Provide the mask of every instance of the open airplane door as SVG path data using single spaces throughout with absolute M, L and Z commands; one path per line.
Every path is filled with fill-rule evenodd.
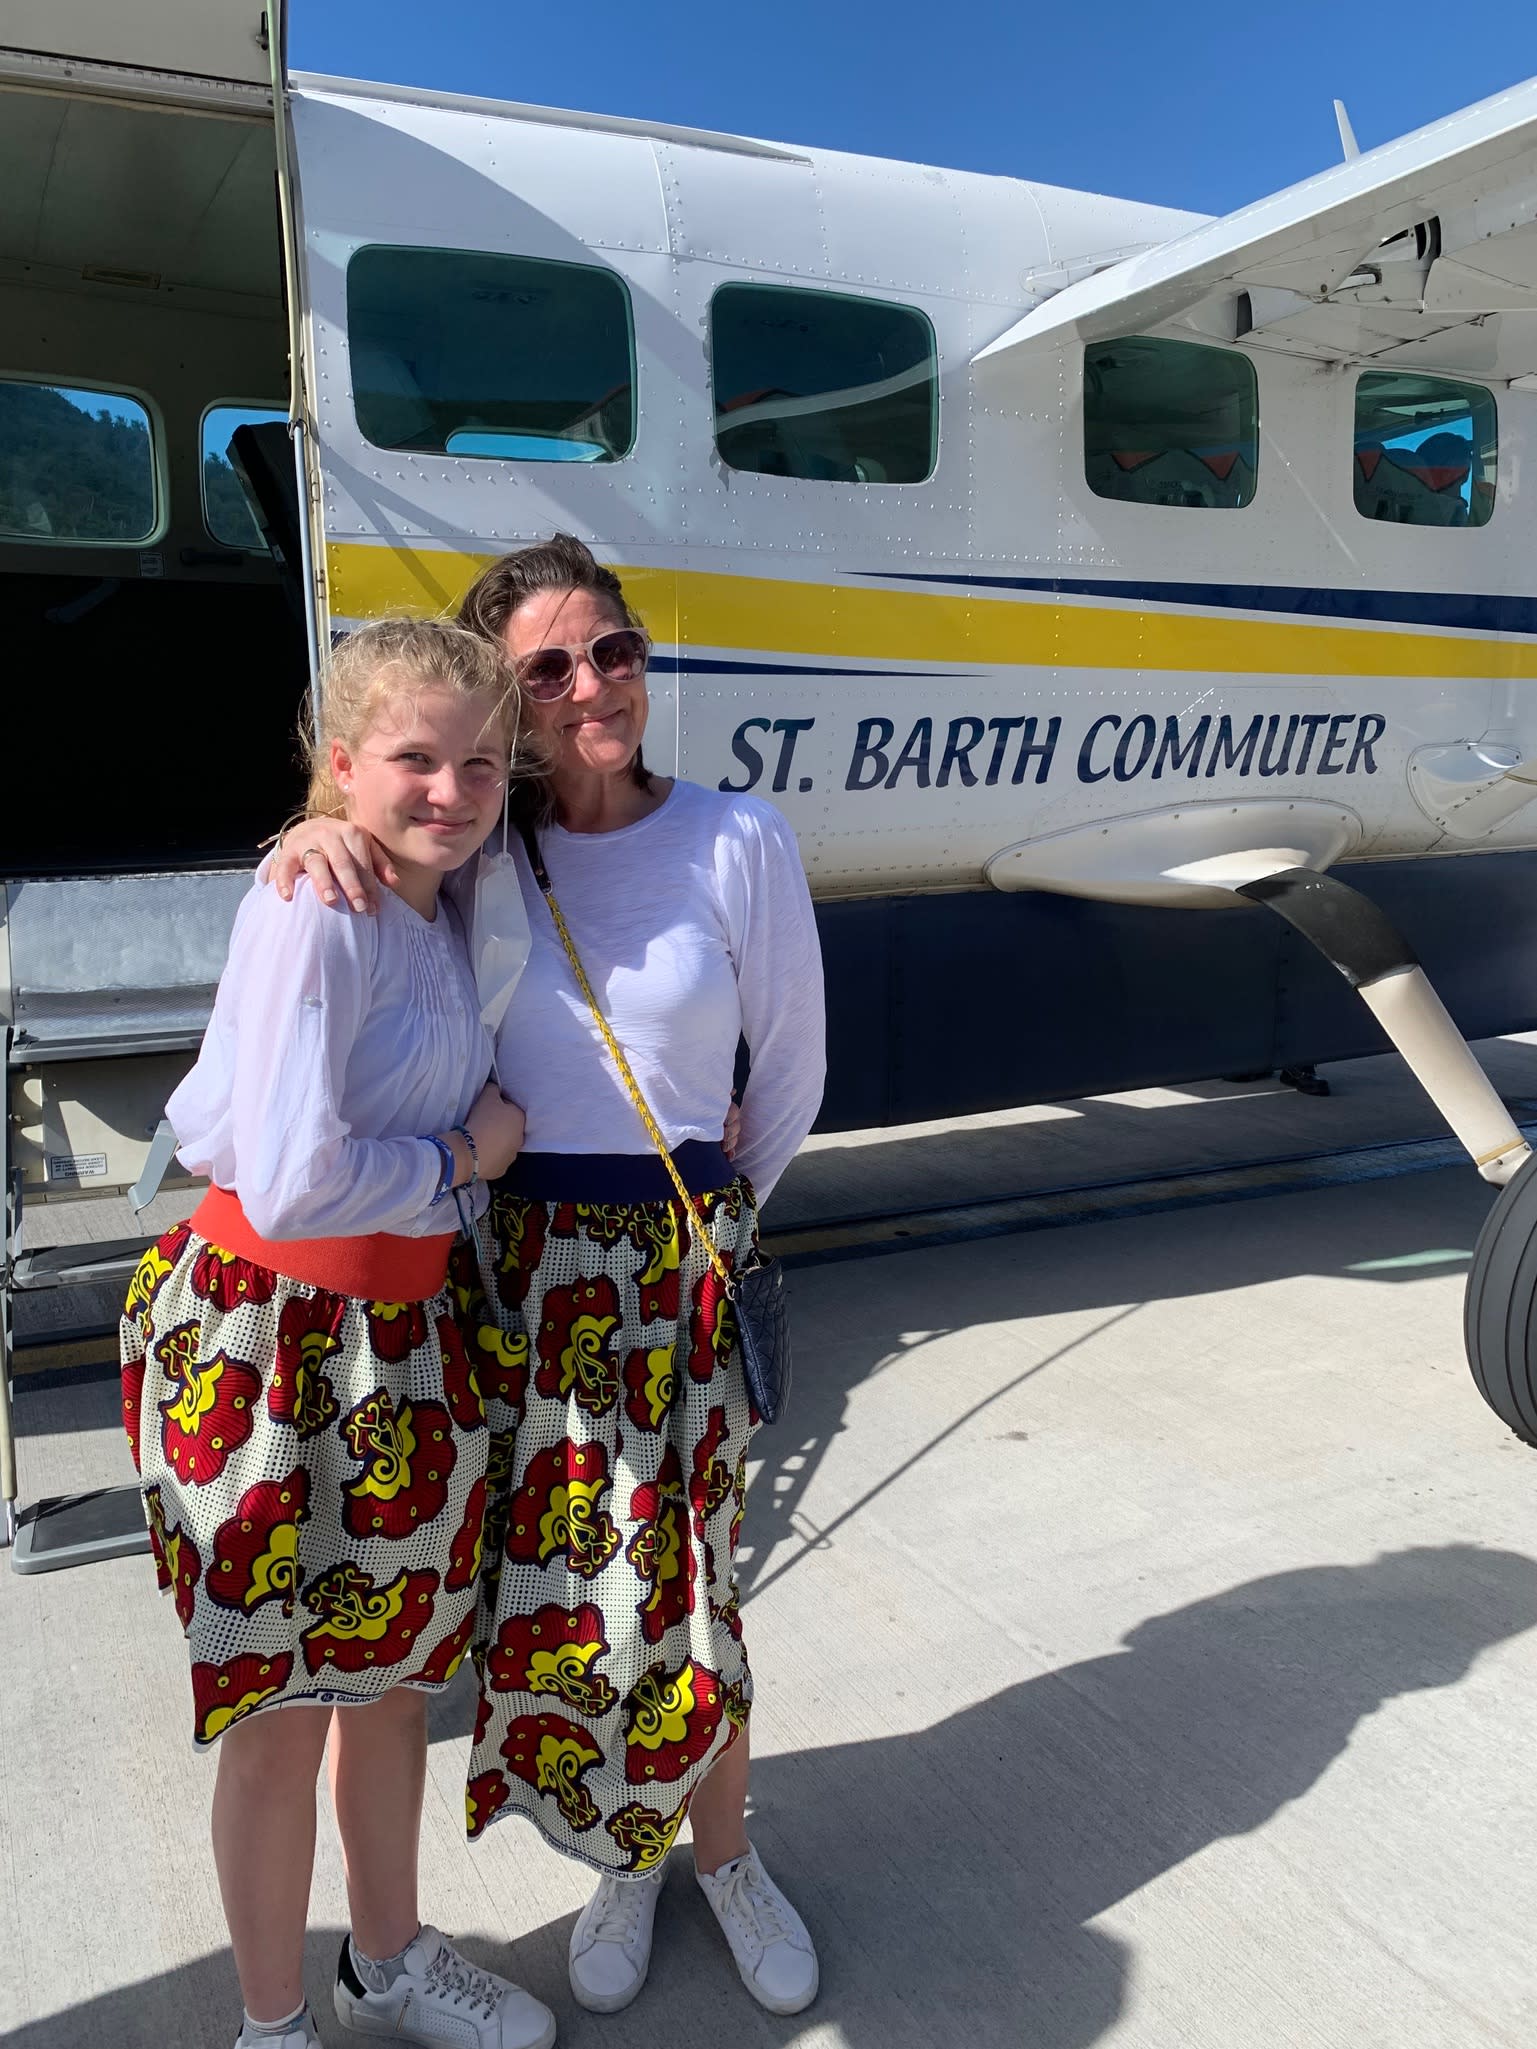
M 304 396 L 302 270 L 295 223 L 293 152 L 287 100 L 287 0 L 62 0 L 10 0 L 0 21 L 0 48 L 21 60 L 10 68 L 20 82 L 31 82 L 22 66 L 30 60 L 39 84 L 56 68 L 60 84 L 93 96 L 139 98 L 219 111 L 234 102 L 249 108 L 256 87 L 272 107 L 289 345 L 289 453 L 277 446 L 280 430 L 267 425 L 243 430 L 251 462 L 241 470 L 256 522 L 302 598 L 312 688 L 319 661 L 320 623 L 312 541 L 320 488 Z M 295 537 L 299 559 L 288 562 L 282 535 Z
M 126 5 L 120 0 L 8 0 L 0 35 L 5 47 L 51 57 L 217 80 L 266 86 L 271 78 L 267 10 L 259 0 L 135 0 Z
M 299 559 L 287 563 L 295 587 L 301 590 L 312 687 L 318 669 L 321 624 L 314 571 L 319 480 L 304 394 L 302 254 L 296 232 L 293 143 L 287 112 L 287 0 L 134 0 L 130 7 L 113 0 L 10 0 L 0 25 L 0 46 L 34 59 L 43 77 L 50 65 L 69 66 L 64 77 L 106 95 L 143 93 L 157 84 L 170 102 L 202 99 L 217 107 L 220 87 L 257 88 L 270 97 L 274 125 L 283 271 L 289 335 L 289 437 L 292 458 L 277 445 L 279 430 L 264 426 L 243 430 L 251 460 L 242 470 L 257 522 L 280 561 L 287 558 L 279 536 L 294 535 Z
M 0 11 L 0 77 L 10 242 L 13 274 L 10 313 L 32 292 L 38 300 L 8 325 L 6 371 L 62 404 L 72 387 L 143 400 L 147 526 L 55 528 L 40 484 L 41 528 L 4 539 L 45 550 L 42 568 L 10 562 L 2 580 L 8 644 L 49 654 L 21 667 L 49 677 L 50 689 L 29 693 L 54 742 L 76 683 L 97 703 L 100 647 L 129 673 L 151 670 L 168 696 L 203 686 L 211 645 L 234 682 L 224 747 L 200 718 L 197 761 L 239 759 L 221 801 L 180 807 L 218 820 L 211 841 L 201 827 L 133 840 L 123 828 L 148 803 L 108 741 L 88 759 L 71 732 L 76 813 L 91 829 L 18 854 L 28 824 L 0 851 L 0 1065 L 8 1088 L 0 1137 L 0 1539 L 17 1571 L 41 1571 L 143 1548 L 146 1530 L 135 1486 L 40 1503 L 18 1527 L 18 1473 L 10 1404 L 13 1297 L 27 1289 L 125 1285 L 143 1251 L 143 1238 L 24 1246 L 23 1202 L 121 1187 L 141 1212 L 169 1163 L 168 1127 L 150 1136 L 168 1092 L 197 1051 L 243 877 L 230 867 L 283 812 L 292 778 L 292 715 L 315 668 L 316 602 L 308 528 L 318 496 L 302 386 L 301 315 L 287 118 L 283 0 L 9 0 Z M 242 506 L 232 463 L 221 531 L 200 488 L 209 461 L 206 417 L 250 410 L 263 461 L 249 466 L 267 487 Z M 253 525 L 295 537 L 277 549 L 244 538 Z M 302 649 L 289 600 L 303 586 L 307 636 Z M 153 902 L 139 930 L 131 905 Z
M 1016 354 L 1162 331 L 1246 344 L 1344 366 L 1431 371 L 1537 388 L 1537 79 L 1149 251 L 1113 265 L 1048 297 L 977 354 L 981 366 Z M 1466 1350 L 1477 1386 L 1496 1413 L 1524 1441 L 1537 1446 L 1537 1161 L 1451 1022 L 1407 945 L 1354 890 L 1257 849 L 1232 855 L 1201 878 L 1271 907 L 1314 942 L 1362 995 L 1489 1181 L 1504 1185 L 1481 1233 L 1470 1268 L 1465 1311 Z M 1537 709 L 1528 686 L 1510 683 L 1499 729 L 1426 750 L 1410 764 L 1410 785 L 1418 806 L 1450 836 L 1471 844 L 1537 796 Z

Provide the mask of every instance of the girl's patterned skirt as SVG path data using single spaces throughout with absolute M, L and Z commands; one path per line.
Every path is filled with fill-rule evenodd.
M 424 1300 L 390 1301 L 347 1295 L 288 1277 L 199 1233 L 203 1212 L 150 1247 L 131 1282 L 121 1326 L 123 1414 L 142 1487 L 160 1585 L 171 1592 L 190 1647 L 195 1741 L 206 1745 L 251 1713 L 298 1702 L 365 1703 L 398 1684 L 436 1692 L 451 1678 L 471 1644 L 490 1440 L 479 1393 L 446 1288 Z M 395 1240 L 421 1270 L 422 1247 Z
M 755 1426 L 726 1298 L 680 1204 L 656 1190 L 661 1163 L 643 1158 L 524 1156 L 480 1226 L 482 1289 L 466 1261 L 455 1272 L 493 1437 L 476 1657 L 482 1694 L 468 1785 L 469 1834 L 512 1812 L 532 1817 L 555 1847 L 601 1870 L 636 1877 L 654 1868 L 672 1845 L 700 1779 L 745 1725 L 752 1694 L 733 1573 L 745 1497 L 747 1448 Z M 677 1158 L 699 1206 L 727 1266 L 755 1233 L 754 1200 L 717 1147 L 686 1145 Z

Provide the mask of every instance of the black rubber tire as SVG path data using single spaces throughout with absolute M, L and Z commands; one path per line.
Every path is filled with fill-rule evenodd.
M 1524 1443 L 1537 1447 L 1537 1158 L 1530 1158 L 1500 1193 L 1481 1230 L 1472 1257 L 1465 1297 L 1465 1345 L 1474 1381 L 1490 1408 Z

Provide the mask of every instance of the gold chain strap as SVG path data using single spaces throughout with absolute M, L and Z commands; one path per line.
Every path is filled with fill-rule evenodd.
M 679 1173 L 671 1153 L 635 1079 L 627 1059 L 593 993 L 561 911 L 551 889 L 541 881 L 541 887 L 578 984 L 630 1095 L 630 1099 L 672 1180 L 699 1240 L 706 1247 L 713 1267 L 729 1296 L 732 1292 L 732 1277 L 713 1242 L 693 1199 Z

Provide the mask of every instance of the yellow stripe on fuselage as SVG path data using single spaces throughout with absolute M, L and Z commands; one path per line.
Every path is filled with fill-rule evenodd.
M 1229 615 L 1122 608 L 1045 598 L 1004 599 L 961 592 L 910 591 L 641 567 L 620 567 L 626 593 L 658 641 L 668 645 L 859 660 L 1270 675 L 1411 677 L 1452 679 L 1537 678 L 1537 645 L 1527 640 L 1365 625 L 1347 627 Z M 332 616 L 341 620 L 450 611 L 493 554 L 413 549 L 386 543 L 328 543 L 326 554 Z

